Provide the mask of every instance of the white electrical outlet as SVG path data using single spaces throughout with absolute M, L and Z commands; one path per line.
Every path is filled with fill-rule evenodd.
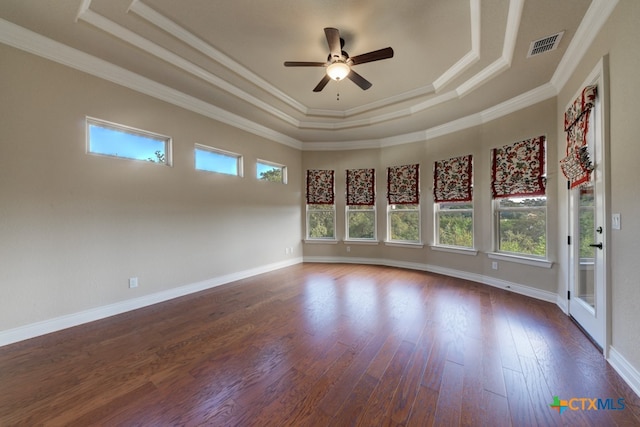
M 492 269 L 494 270 L 498 270 L 498 263 L 497 261 L 493 261 L 492 264 Z
M 138 278 L 136 277 L 132 277 L 130 278 L 129 279 L 129 288 L 134 288 L 138 287 Z

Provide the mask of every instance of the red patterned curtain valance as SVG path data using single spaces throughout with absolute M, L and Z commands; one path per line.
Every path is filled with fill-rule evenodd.
M 307 170 L 307 182 L 306 190 L 307 204 L 334 204 L 334 170 Z
M 589 86 L 584 88 L 580 95 L 573 103 L 565 113 L 564 120 L 564 126 L 567 137 L 566 157 L 560 160 L 560 167 L 565 177 L 569 180 L 570 188 L 574 188 L 586 182 L 590 181 L 591 173 L 593 168 L 587 148 L 587 136 L 591 111 L 594 107 L 597 94 L 597 86 Z
M 346 204 L 349 206 L 361 205 L 362 206 L 371 206 L 375 204 L 375 169 L 348 169 L 346 172 L 346 183 L 347 191 L 346 195 L 347 199 Z
M 419 204 L 419 163 L 412 165 L 407 165 L 391 167 L 387 168 L 387 176 L 388 204 Z
M 545 194 L 545 137 L 541 136 L 501 147 L 492 149 L 492 179 L 491 186 L 493 198 L 519 197 L 530 196 L 539 196 Z
M 436 203 L 443 202 L 468 202 L 472 200 L 472 155 L 467 155 L 440 161 L 436 161 L 434 167 L 434 200 Z

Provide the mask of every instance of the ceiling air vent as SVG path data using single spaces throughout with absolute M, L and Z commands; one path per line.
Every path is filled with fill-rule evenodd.
M 548 36 L 538 40 L 532 41 L 527 55 L 527 58 L 549 51 L 554 50 L 558 47 L 559 43 L 562 38 L 564 31 Z

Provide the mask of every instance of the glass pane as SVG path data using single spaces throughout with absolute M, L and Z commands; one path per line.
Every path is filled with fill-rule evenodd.
M 90 123 L 88 126 L 89 130 L 89 152 L 97 154 L 162 163 L 167 163 L 166 154 L 167 145 L 165 139 L 157 138 L 114 127 L 102 126 Z
M 595 243 L 596 239 L 595 230 L 595 214 L 594 191 L 593 181 L 587 185 L 579 188 L 579 197 L 578 201 L 579 205 L 579 256 L 580 260 L 579 264 L 578 283 L 578 297 L 592 307 L 595 307 L 595 257 L 597 248 L 590 245 Z
M 499 224 L 498 243 L 500 251 L 544 257 L 546 254 L 546 210 L 540 207 L 546 206 L 546 198 L 542 199 L 509 199 L 501 200 L 500 205 L 503 210 L 499 210 Z
M 308 238 L 334 238 L 334 210 L 333 205 L 326 205 L 326 208 L 322 205 L 314 205 L 313 208 L 308 210 Z
M 395 211 L 393 209 L 390 213 L 390 239 L 393 240 L 398 241 L 419 242 L 420 238 L 419 229 L 420 220 L 419 219 L 419 211 L 414 211 L 410 210 L 406 211 L 399 210 Z
M 238 176 L 238 157 L 207 150 L 196 148 L 195 151 L 195 168 L 199 170 L 222 173 Z
M 283 183 L 283 178 L 282 167 L 257 162 L 257 178 L 260 180 Z
M 442 245 L 458 246 L 463 247 L 473 247 L 473 225 L 472 212 L 439 211 L 438 214 L 438 243 Z
M 375 235 L 375 212 L 371 210 L 371 207 L 350 207 L 348 213 L 348 237 L 352 239 L 374 239 Z

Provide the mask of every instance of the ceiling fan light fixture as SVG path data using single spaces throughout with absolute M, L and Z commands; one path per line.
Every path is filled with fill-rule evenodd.
M 336 60 L 336 61 L 332 63 L 327 67 L 326 72 L 328 76 L 332 79 L 337 81 L 342 80 L 351 72 L 349 65 L 344 61 L 340 60 Z

